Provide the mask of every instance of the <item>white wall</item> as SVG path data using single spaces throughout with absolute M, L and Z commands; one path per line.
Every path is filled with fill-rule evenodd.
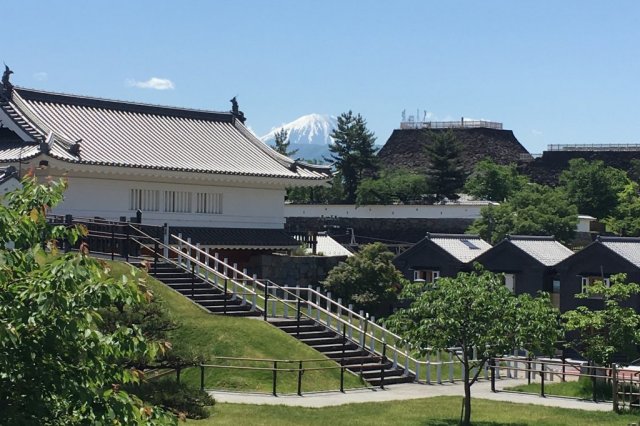
M 285 205 L 284 212 L 285 217 L 330 217 L 332 216 L 346 218 L 398 218 L 396 219 L 409 218 L 450 219 L 475 219 L 480 217 L 480 210 L 487 205 L 479 202 L 479 204 L 459 204 L 437 205 L 374 205 L 366 206 L 344 205 L 312 205 L 290 204 Z
M 143 223 L 160 225 L 166 222 L 171 226 L 225 227 L 246 228 L 272 228 L 280 229 L 284 227 L 283 210 L 285 191 L 278 189 L 264 189 L 205 185 L 175 184 L 107 179 L 69 177 L 69 188 L 65 193 L 63 203 L 54 210 L 53 214 L 70 214 L 80 217 L 102 217 L 108 219 L 117 219 L 121 216 L 131 217 L 135 216 L 135 211 L 129 210 L 129 196 L 131 188 L 148 189 L 159 189 L 161 195 L 159 212 L 143 212 Z M 211 192 L 223 194 L 223 214 L 217 215 L 189 213 L 171 213 L 163 212 L 163 194 L 164 190 L 187 191 L 194 191 L 192 211 L 195 211 L 195 192 Z

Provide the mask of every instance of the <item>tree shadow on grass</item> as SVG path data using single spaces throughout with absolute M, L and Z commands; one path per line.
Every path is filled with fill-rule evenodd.
M 460 424 L 459 419 L 440 419 L 436 420 L 428 420 L 421 424 L 427 426 L 456 426 Z M 482 421 L 476 422 L 472 421 L 471 424 L 473 426 L 527 426 L 527 424 L 519 422 L 513 423 L 496 422 L 488 421 Z

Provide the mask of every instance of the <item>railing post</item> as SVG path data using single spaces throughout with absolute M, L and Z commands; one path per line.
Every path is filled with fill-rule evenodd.
M 495 359 L 490 357 L 489 362 L 490 367 L 491 387 L 491 391 L 495 393 L 496 392 L 495 385 L 496 376 L 495 373 Z
M 381 367 L 380 374 L 380 388 L 384 390 L 385 367 L 386 369 L 386 351 L 387 345 L 388 344 L 384 343 L 382 349 Z
M 187 262 L 187 267 L 191 267 L 192 263 L 191 260 L 192 254 L 193 256 L 192 250 L 191 237 L 188 237 L 187 240 L 188 253 Z
M 154 277 L 157 277 L 158 271 L 157 273 L 158 259 L 158 254 L 159 246 L 158 241 L 154 239 Z
M 618 393 L 618 377 L 617 366 L 616 364 L 612 364 L 612 368 L 611 372 L 612 376 L 612 395 L 613 411 L 617 413 L 619 412 Z
M 182 265 L 182 248 L 183 244 L 182 239 L 182 233 L 179 233 L 178 236 L 179 239 L 178 244 L 178 254 L 177 261 L 179 265 Z
M 562 382 L 565 382 L 566 380 L 565 373 L 566 375 L 566 358 L 564 354 L 564 352 L 561 357 L 562 365 Z
M 200 367 L 200 390 L 203 391 L 204 391 L 205 385 L 204 386 L 205 380 L 205 369 L 204 365 L 201 364 Z
M 195 264 L 192 264 L 191 267 L 191 295 L 193 299 L 195 296 Z
M 126 223 L 125 228 L 125 233 L 126 237 L 125 246 L 125 261 L 127 262 L 129 261 L 130 241 L 130 225 Z
M 348 305 L 349 312 L 348 316 L 349 332 L 349 338 L 352 338 L 352 332 L 353 310 L 353 305 L 351 304 Z
M 589 369 L 591 371 L 592 379 L 593 399 L 594 402 L 597 402 L 597 370 L 594 365 L 593 367 Z
M 263 317 L 264 321 L 267 321 L 268 311 L 268 281 L 265 280 L 264 285 L 264 306 Z
M 224 305 L 223 308 L 223 312 L 226 316 L 227 312 L 227 305 L 228 303 L 227 298 L 228 284 L 228 280 L 225 276 L 224 283 L 224 296 L 223 301 Z
M 340 392 L 343 393 L 344 393 L 344 373 L 345 367 L 341 362 L 340 381 Z
M 165 258 L 169 258 L 169 252 L 170 234 L 169 227 L 167 223 L 163 223 L 163 241 L 164 245 L 163 252 Z
M 256 310 L 257 308 L 257 284 L 256 286 L 257 275 L 253 273 L 252 280 L 252 288 L 253 292 L 252 297 L 252 310 Z
M 247 302 L 248 294 L 245 293 L 244 289 L 246 289 L 247 285 L 246 279 L 244 277 L 248 276 L 247 269 L 245 268 L 243 268 L 243 279 L 242 277 L 243 288 L 241 298 L 241 306 L 245 306 Z
M 542 362 L 540 363 L 541 367 L 541 371 L 540 369 L 541 375 L 541 388 L 540 393 L 541 397 L 545 397 L 544 384 L 545 386 L 545 371 L 544 362 Z
M 302 382 L 303 368 L 302 370 L 303 362 L 301 361 L 299 361 L 298 375 L 297 392 L 298 396 L 302 396 Z
M 112 223 L 111 226 L 111 260 L 113 261 L 115 258 L 115 224 Z M 65 253 L 66 251 L 66 244 L 65 246 Z
M 531 359 L 532 358 L 528 357 L 527 366 L 527 378 L 528 384 L 531 384 Z
M 329 315 L 331 312 L 331 292 L 327 292 L 326 294 L 327 298 L 326 303 L 326 308 L 329 313 L 327 316 L 326 322 L 327 328 L 331 329 L 331 316 Z
M 375 329 L 373 326 L 374 324 L 375 326 L 375 316 L 371 316 L 370 321 L 373 325 L 372 325 L 371 329 L 371 333 L 372 335 L 370 341 L 370 350 L 373 354 L 375 351 Z
M 367 328 L 368 320 L 365 316 L 364 320 L 364 324 L 363 328 L 361 332 L 361 348 L 364 352 L 365 348 L 365 344 Z
M 274 361 L 273 366 L 273 387 L 272 392 L 273 396 L 277 396 L 277 384 L 276 386 L 277 380 L 277 361 Z
M 307 296 L 307 314 L 310 318 L 312 314 L 312 307 L 313 295 L 312 291 L 313 289 L 312 285 L 308 285 Z
M 300 331 L 301 311 L 301 300 L 299 297 L 297 300 L 297 316 L 296 318 L 297 322 L 296 333 L 296 337 L 299 338 L 300 336 Z
M 202 261 L 201 260 L 200 243 L 197 243 L 196 246 L 196 252 L 194 257 L 195 257 L 198 262 Z M 198 275 L 200 275 L 200 267 L 199 263 L 196 266 L 196 270 Z

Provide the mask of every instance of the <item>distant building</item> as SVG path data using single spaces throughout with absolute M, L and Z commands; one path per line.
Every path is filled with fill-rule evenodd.
M 595 309 L 601 309 L 603 305 L 602 298 L 596 297 L 584 299 L 577 299 L 575 295 L 584 292 L 588 286 L 597 281 L 604 281 L 607 285 L 611 276 L 620 273 L 627 273 L 627 282 L 640 283 L 640 238 L 616 237 L 608 237 L 600 236 L 591 244 L 556 265 L 557 274 L 555 283 L 560 289 L 560 308 L 562 312 L 574 309 L 579 306 L 585 306 Z M 627 305 L 631 306 L 640 311 L 640 299 L 639 295 L 634 295 Z
M 534 296 L 541 291 L 551 293 L 554 304 L 559 307 L 560 294 L 559 289 L 554 284 L 556 277 L 556 265 L 573 254 L 573 251 L 561 244 L 552 237 L 540 236 L 517 236 L 513 235 L 506 238 L 479 256 L 475 260 L 488 270 L 495 273 L 503 273 L 506 287 L 516 294 L 528 293 Z
M 476 258 L 490 249 L 491 245 L 475 235 L 457 234 L 434 234 L 428 233 L 424 238 L 394 259 L 394 263 L 407 279 L 414 281 L 420 280 L 431 283 L 440 277 L 455 277 L 459 272 L 470 270 L 471 264 Z

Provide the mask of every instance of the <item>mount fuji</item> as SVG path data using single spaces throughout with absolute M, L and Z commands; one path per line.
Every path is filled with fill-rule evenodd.
M 298 150 L 292 157 L 301 158 L 308 160 L 314 160 L 323 161 L 323 157 L 328 157 L 329 154 L 328 147 L 333 141 L 330 135 L 337 126 L 337 120 L 335 116 L 319 114 L 310 114 L 302 116 L 291 122 L 274 128 L 269 133 L 259 138 L 268 145 L 273 146 L 275 139 L 275 134 L 284 128 L 288 133 L 288 139 L 291 144 L 289 148 L 291 151 Z

